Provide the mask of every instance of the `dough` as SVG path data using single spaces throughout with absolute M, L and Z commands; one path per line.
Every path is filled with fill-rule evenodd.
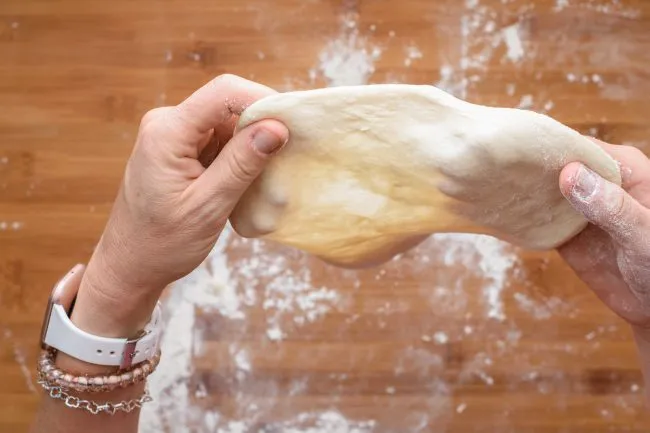
M 458 232 L 488 234 L 529 249 L 551 249 L 570 239 L 586 226 L 585 218 L 575 212 L 559 191 L 558 180 L 561 169 L 569 162 L 581 161 L 608 180 L 620 184 L 620 172 L 614 160 L 592 141 L 549 117 L 529 111 L 475 105 L 458 99 L 432 86 L 398 85 L 371 85 L 332 88 L 273 95 L 256 102 L 242 113 L 238 129 L 265 118 L 277 119 L 288 127 L 291 139 L 245 194 L 231 216 L 231 225 L 243 237 L 261 237 L 304 250 L 337 265 L 355 267 L 378 264 L 409 248 L 433 232 Z

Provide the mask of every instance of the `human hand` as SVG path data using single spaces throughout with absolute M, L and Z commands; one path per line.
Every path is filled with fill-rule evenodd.
M 597 141 L 620 165 L 623 182 L 622 188 L 606 181 L 579 163 L 567 164 L 560 176 L 560 188 L 563 194 L 575 208 L 587 218 L 591 224 L 579 235 L 559 249 L 560 254 L 579 276 L 609 308 L 632 325 L 635 330 L 650 334 L 650 160 L 638 149 L 627 146 L 615 146 Z
M 72 318 L 81 329 L 103 335 L 138 331 L 148 321 L 155 304 L 165 286 L 192 271 L 205 259 L 215 243 L 237 201 L 252 182 L 261 172 L 271 157 L 289 139 L 286 127 L 277 121 L 265 120 L 249 126 L 233 136 L 238 113 L 253 102 L 274 92 L 266 87 L 235 76 L 224 75 L 213 80 L 177 106 L 158 108 L 147 113 L 142 120 L 135 147 L 126 168 L 125 176 L 103 235 L 89 263 L 81 285 Z

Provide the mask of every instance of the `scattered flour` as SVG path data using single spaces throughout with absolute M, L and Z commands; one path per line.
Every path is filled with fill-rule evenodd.
M 375 420 L 351 421 L 338 412 L 334 411 L 328 411 L 321 413 L 306 413 L 298 415 L 295 419 L 282 423 L 277 426 L 271 426 L 262 431 L 266 433 L 278 432 L 293 433 L 369 433 L 373 431 L 376 424 Z
M 3 334 L 4 339 L 10 342 L 13 352 L 14 359 L 19 367 L 25 382 L 25 386 L 30 393 L 37 393 L 34 379 L 32 375 L 32 370 L 31 363 L 27 362 L 23 349 L 14 341 L 13 332 L 9 328 L 5 328 Z
M 440 79 L 435 85 L 463 99 L 467 99 L 468 93 L 474 83 L 480 82 L 500 47 L 505 46 L 505 56 L 501 61 L 505 60 L 518 64 L 526 59 L 534 56 L 534 50 L 526 50 L 521 37 L 521 29 L 518 22 L 497 31 L 497 21 L 505 6 L 490 6 L 483 0 L 465 0 L 464 5 L 465 11 L 460 20 L 461 38 L 459 58 L 458 64 L 444 63 L 440 71 Z M 530 5 L 519 6 L 517 14 L 522 15 L 529 9 Z
M 249 433 L 257 415 L 273 412 L 273 405 L 258 407 L 238 398 L 233 404 L 245 407 L 253 416 L 228 419 L 216 410 L 207 410 L 192 403 L 193 399 L 206 397 L 206 387 L 199 384 L 197 393 L 190 395 L 189 381 L 193 380 L 192 356 L 202 350 L 202 336 L 194 333 L 195 310 L 206 310 L 229 320 L 247 325 L 251 309 L 256 308 L 264 313 L 264 326 L 258 336 L 280 347 L 285 339 L 334 311 L 346 313 L 346 299 L 337 289 L 314 284 L 309 259 L 305 255 L 273 253 L 263 241 L 238 239 L 227 228 L 204 265 L 172 287 L 166 305 L 167 331 L 163 338 L 163 357 L 160 367 L 150 380 L 150 390 L 156 400 L 142 411 L 141 432 L 188 432 Z M 444 310 L 463 315 L 470 322 L 455 329 L 441 328 L 417 333 L 427 350 L 407 346 L 395 361 L 394 372 L 396 377 L 407 371 L 424 379 L 431 393 L 426 412 L 417 417 L 417 423 L 406 431 L 427 431 L 433 424 L 443 432 L 451 416 L 465 412 L 468 403 L 454 404 L 453 397 L 454 387 L 477 380 L 490 387 L 496 382 L 491 370 L 499 356 L 515 349 L 522 334 L 505 308 L 510 295 L 512 305 L 536 319 L 545 320 L 556 314 L 563 314 L 565 306 L 557 297 L 541 302 L 519 292 L 508 295 L 510 277 L 521 270 L 517 249 L 492 237 L 461 234 L 438 234 L 431 237 L 406 258 L 398 258 L 377 272 L 375 279 L 387 278 L 386 268 L 398 273 L 390 276 L 399 280 L 400 269 L 412 272 L 436 269 L 435 275 L 422 276 L 422 296 L 429 301 L 433 314 Z M 462 38 L 458 62 L 445 62 L 440 69 L 437 86 L 465 99 L 473 84 L 481 80 L 493 60 L 521 63 L 535 54 L 523 43 L 520 23 L 498 29 L 498 10 L 483 0 L 464 0 L 465 11 L 459 22 Z M 312 84 L 321 78 L 330 86 L 366 84 L 375 71 L 375 63 L 382 57 L 382 49 L 360 31 L 356 16 L 344 16 L 339 34 L 325 44 L 309 73 Z M 376 420 L 353 420 L 338 411 L 336 396 L 332 396 L 332 410 L 308 411 L 263 427 L 261 433 L 363 433 L 376 431 L 382 425 Z M 450 342 L 485 334 L 487 325 L 495 330 L 484 350 L 464 361 L 457 379 L 444 378 L 445 359 L 431 350 L 440 350 Z M 228 352 L 236 368 L 236 379 L 254 380 L 255 364 L 243 345 L 236 341 L 229 343 Z M 567 80 L 578 83 L 602 85 L 604 79 L 598 75 L 568 74 Z M 415 44 L 405 47 L 404 66 L 409 67 L 424 56 Z M 614 8 L 621 13 L 633 13 L 614 2 L 581 2 L 598 11 Z M 470 302 L 480 302 L 484 312 L 476 317 L 466 313 Z M 559 12 L 578 2 L 557 0 L 554 9 Z M 341 332 L 358 320 L 359 314 L 343 319 Z M 533 95 L 522 95 L 520 107 L 531 108 Z M 298 395 L 306 389 L 304 382 L 291 387 L 291 395 Z M 505 93 L 513 97 L 517 90 L 514 83 L 505 83 Z M 248 253 L 229 262 L 232 248 Z M 554 389 L 546 383 L 540 385 L 539 393 L 548 393 Z M 341 278 L 356 278 L 353 271 L 340 271 Z M 385 388 L 387 394 L 397 393 L 393 385 Z M 376 314 L 391 314 L 387 306 Z M 479 287 L 476 294 L 467 292 L 469 287 Z M 537 373 L 533 370 L 528 380 L 537 380 Z M 257 51 L 256 57 L 262 61 L 266 54 Z M 553 102 L 547 101 L 543 109 L 550 110 Z M 502 53 L 503 59 L 495 59 L 495 53 Z M 192 428 L 198 420 L 202 428 Z M 352 287 L 360 288 L 359 280 Z M 630 391 L 639 392 L 639 385 Z M 348 375 L 340 373 L 341 380 Z
M 527 95 L 522 95 L 519 103 L 517 107 L 517 108 L 524 109 L 530 109 L 533 107 L 534 101 L 533 96 L 529 94 L 525 94 Z
M 554 7 L 554 11 L 559 12 L 569 6 L 569 0 L 556 0 L 555 6 Z
M 366 37 L 360 34 L 356 18 L 346 15 L 342 20 L 342 28 L 340 34 L 334 39 L 328 42 L 319 55 L 318 65 L 310 71 L 310 77 L 313 82 L 320 74 L 326 81 L 328 87 L 336 86 L 355 85 L 367 84 L 369 78 L 375 71 L 374 64 L 381 56 L 382 52 L 380 48 L 369 43 Z
M 437 331 L 433 336 L 433 340 L 438 344 L 445 344 L 449 341 L 449 337 L 446 333 L 442 331 Z
M 406 53 L 406 57 L 404 61 L 404 65 L 409 68 L 415 60 L 424 58 L 422 53 L 418 47 L 414 45 L 410 45 L 405 48 Z
M 571 2 L 567 1 L 566 4 L 571 3 L 571 6 L 611 16 L 620 16 L 626 18 L 633 19 L 638 18 L 641 14 L 641 10 L 635 7 L 627 6 L 623 0 L 572 0 Z
M 313 322 L 321 317 L 337 306 L 341 301 L 339 293 L 332 289 L 325 287 L 313 287 L 311 275 L 306 256 L 298 258 L 298 265 L 295 270 L 289 265 L 293 262 L 283 254 L 270 254 L 266 252 L 264 242 L 259 240 L 235 239 L 234 243 L 250 246 L 251 252 L 249 256 L 238 261 L 232 265 L 232 271 L 241 285 L 248 288 L 253 288 L 262 282 L 264 295 L 262 306 L 267 312 L 267 335 L 271 335 L 275 341 L 284 333 L 280 326 L 288 316 L 297 326 Z M 251 289 L 251 296 L 256 292 Z
M 162 357 L 159 366 L 147 383 L 154 401 L 142 408 L 139 431 L 143 433 L 152 433 L 171 432 L 188 433 L 192 430 L 190 424 L 191 413 L 194 409 L 190 403 L 190 396 L 188 385 L 192 372 L 192 364 L 195 311 L 197 304 L 214 304 L 214 294 L 209 283 L 204 285 L 194 279 L 205 270 L 201 267 L 185 281 L 174 285 L 165 305 L 165 332 L 162 338 Z M 223 236 L 210 257 L 219 257 L 222 253 L 227 237 Z
M 525 293 L 517 292 L 512 296 L 521 310 L 527 313 L 532 317 L 538 320 L 547 320 L 557 314 L 564 314 L 570 317 L 570 308 L 568 303 L 557 297 L 551 297 L 543 301 L 535 300 Z
M 174 332 L 166 332 L 162 340 L 163 358 L 159 367 L 149 382 L 154 402 L 143 409 L 140 429 L 142 433 L 170 431 L 191 431 L 190 426 L 197 416 L 205 417 L 198 408 L 192 407 L 188 384 L 192 374 L 192 359 L 195 353 L 201 352 L 202 340 L 200 335 L 196 335 L 194 328 L 196 309 L 212 312 L 230 320 L 246 322 L 248 309 L 260 305 L 266 311 L 267 328 L 265 334 L 272 341 L 281 341 L 288 330 L 283 329 L 289 318 L 292 325 L 289 330 L 313 322 L 337 307 L 341 300 L 337 291 L 323 287 L 312 288 L 310 271 L 306 263 L 299 263 L 298 270 L 292 271 L 287 256 L 267 252 L 262 241 L 235 238 L 231 229 L 227 227 L 205 263 L 184 279 L 178 282 L 172 287 L 166 303 L 166 329 Z M 254 367 L 247 352 L 235 342 L 228 347 L 237 369 L 237 375 L 244 375 L 252 371 Z M 228 247 L 240 247 L 246 245 L 253 250 L 248 256 L 233 263 L 228 263 Z M 217 416 L 218 425 L 227 429 L 216 431 L 235 432 L 238 421 L 224 420 Z
M 486 317 L 499 321 L 504 321 L 506 317 L 502 294 L 508 283 L 508 278 L 512 271 L 519 263 L 519 259 L 513 247 L 506 243 L 491 237 L 466 234 L 434 234 L 426 244 L 435 249 L 443 248 L 442 265 L 450 266 L 455 264 L 463 266 L 465 275 L 474 275 L 483 281 L 482 291 L 484 298 Z M 464 283 L 465 279 L 458 279 L 458 285 L 450 295 L 456 297 L 459 293 L 459 289 Z
M 17 231 L 22 229 L 24 225 L 24 223 L 19 221 L 0 221 L 0 231 L 8 230 L 10 229 L 14 231 Z
M 255 430 L 255 433 L 275 433 L 279 432 L 286 433 L 371 433 L 374 429 L 376 425 L 376 421 L 370 420 L 354 421 L 350 420 L 337 411 L 332 410 L 323 412 L 312 412 L 302 413 L 289 420 L 281 422 L 267 424 L 259 430 Z M 222 426 L 210 431 L 218 433 L 247 433 L 252 432 L 248 423 L 241 421 L 231 421 Z
M 509 60 L 513 62 L 517 62 L 521 60 L 524 56 L 525 52 L 519 34 L 519 26 L 517 23 L 503 29 L 503 37 L 505 41 L 507 48 L 507 56 Z

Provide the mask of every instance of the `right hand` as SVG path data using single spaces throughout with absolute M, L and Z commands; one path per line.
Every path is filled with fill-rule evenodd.
M 617 146 L 595 141 L 619 163 L 623 181 L 622 187 L 608 182 L 580 163 L 569 163 L 560 174 L 560 190 L 578 212 L 584 215 L 591 224 L 581 233 L 559 249 L 560 254 L 579 276 L 609 308 L 633 326 L 635 331 L 650 336 L 650 160 L 638 149 L 627 146 Z

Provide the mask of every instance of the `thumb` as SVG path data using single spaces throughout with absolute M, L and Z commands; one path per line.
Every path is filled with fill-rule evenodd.
M 644 207 L 621 187 L 604 179 L 581 163 L 574 162 L 567 165 L 560 174 L 560 188 L 562 193 L 577 211 L 581 213 L 587 220 L 605 231 L 616 241 L 620 243 L 637 243 L 640 232 L 650 226 L 650 211 Z
M 264 120 L 248 126 L 235 134 L 230 140 L 212 163 L 197 180 L 194 185 L 204 198 L 203 202 L 217 202 L 220 207 L 219 211 L 224 212 L 227 217 L 246 190 L 262 172 L 274 154 L 278 152 L 288 140 L 289 132 L 283 124 L 274 120 Z

